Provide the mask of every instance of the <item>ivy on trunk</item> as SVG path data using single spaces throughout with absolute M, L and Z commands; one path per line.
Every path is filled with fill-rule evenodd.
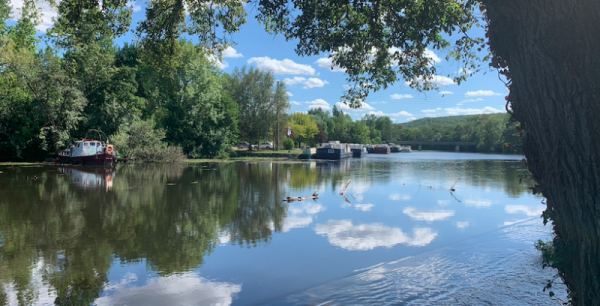
M 576 305 L 593 305 L 600 302 L 600 162 L 599 158 L 600 146 L 600 83 L 600 59 L 597 54 L 600 47 L 600 1 L 560 0 L 532 0 L 524 1 L 484 0 L 489 22 L 488 34 L 490 46 L 494 53 L 493 63 L 510 81 L 510 91 L 507 104 L 513 119 L 521 122 L 523 147 L 529 169 L 538 183 L 535 190 L 547 198 L 547 208 L 543 217 L 552 221 L 555 233 L 554 244 L 564 256 L 556 263 Z

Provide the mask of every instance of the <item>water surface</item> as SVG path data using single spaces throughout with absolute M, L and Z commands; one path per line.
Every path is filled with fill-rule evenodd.
M 367 268 L 389 263 L 462 245 L 467 241 L 495 241 L 494 246 L 505 250 L 517 245 L 514 241 L 492 233 L 501 233 L 507 227 L 519 232 L 531 231 L 532 227 L 516 226 L 525 220 L 537 226 L 541 223 L 542 199 L 529 193 L 525 166 L 520 161 L 522 156 L 432 152 L 414 152 L 409 154 L 371 155 L 362 159 L 292 163 L 249 162 L 163 165 L 148 164 L 119 165 L 115 168 L 41 166 L 37 167 L 0 167 L 0 265 L 0 297 L 11 305 L 50 304 L 110 305 L 238 305 L 308 303 L 310 299 L 306 293 L 348 280 Z M 466 249 L 449 256 L 459 263 L 470 263 L 474 254 Z M 289 203 L 281 200 L 289 196 L 307 196 L 316 191 L 320 199 Z M 413 290 L 415 294 L 428 286 L 439 286 L 444 278 L 429 283 L 424 276 Z M 546 295 L 535 284 L 531 297 L 542 304 Z M 404 301 L 400 294 L 381 295 L 381 301 Z M 533 278 L 547 276 L 533 267 Z M 349 179 L 350 184 L 343 197 L 339 193 Z M 457 284 L 456 278 L 445 278 L 446 285 Z M 386 274 L 387 279 L 400 279 L 398 275 Z M 365 300 L 364 304 L 376 304 L 375 300 Z M 399 288 L 388 281 L 387 288 Z M 488 269 L 487 274 L 499 273 L 494 269 Z

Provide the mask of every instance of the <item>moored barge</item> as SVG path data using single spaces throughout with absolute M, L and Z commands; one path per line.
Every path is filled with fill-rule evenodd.
M 62 164 L 100 165 L 112 165 L 116 160 L 116 153 L 112 145 L 110 145 L 107 137 L 105 142 L 101 140 L 101 136 L 102 132 L 95 130 L 90 130 L 98 133 L 100 140 L 92 139 L 87 139 L 87 134 L 85 139 L 74 142 L 76 143 L 67 149 L 61 150 L 57 158 L 58 162 Z
M 366 156 L 368 153 L 367 148 L 364 146 L 360 144 L 351 144 L 349 145 L 350 147 L 352 152 L 352 156 L 356 158 L 360 158 Z
M 390 150 L 389 146 L 385 144 L 379 144 L 374 147 L 374 154 L 390 154 L 391 151 Z
M 347 158 L 352 156 L 352 152 L 348 144 L 342 143 L 338 141 L 331 141 L 328 143 L 323 143 L 321 147 L 316 149 L 316 153 L 312 158 L 321 159 L 340 159 Z

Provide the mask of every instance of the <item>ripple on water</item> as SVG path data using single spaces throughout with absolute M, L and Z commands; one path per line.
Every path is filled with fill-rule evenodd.
M 457 305 L 546 305 L 555 303 L 543 289 L 549 279 L 557 272 L 549 268 L 542 270 L 538 251 L 532 245 L 539 239 L 547 239 L 551 237 L 550 227 L 542 227 L 540 219 L 536 218 L 508 226 L 493 232 L 423 254 L 357 271 L 357 274 L 295 294 L 273 302 L 272 305 Z M 554 292 L 565 301 L 566 287 L 560 283 L 554 285 Z

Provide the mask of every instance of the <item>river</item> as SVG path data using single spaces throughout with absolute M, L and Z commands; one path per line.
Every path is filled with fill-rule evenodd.
M 520 156 L 422 151 L 385 155 L 370 155 L 365 158 L 338 161 L 282 162 L 232 162 L 224 163 L 119 165 L 113 168 L 41 166 L 0 166 L 0 305 L 51 305 L 55 304 L 94 305 L 340 305 L 354 304 L 369 305 L 540 304 L 556 303 L 541 289 L 556 272 L 549 269 L 542 270 L 539 255 L 533 247 L 535 240 L 551 238 L 550 225 L 542 226 L 543 199 L 527 190 L 532 186 Z M 319 199 L 288 203 L 282 200 L 288 196 L 308 196 L 317 191 Z M 557 295 L 564 298 L 564 288 L 558 283 Z M 343 197 L 339 193 L 350 179 Z

